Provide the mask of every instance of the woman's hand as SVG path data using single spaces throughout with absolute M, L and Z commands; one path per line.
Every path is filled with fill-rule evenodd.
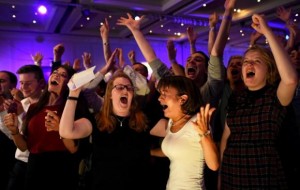
M 140 19 L 139 20 L 135 20 L 131 15 L 132 14 L 127 13 L 128 18 L 122 17 L 117 21 L 117 25 L 122 25 L 127 26 L 130 31 L 139 30 L 140 30 L 140 26 L 142 21 L 145 17 L 144 15 L 140 17 Z
M 58 116 L 56 111 L 54 111 L 46 110 L 47 114 L 45 118 L 45 125 L 46 129 L 48 132 L 51 131 L 59 131 L 59 129 L 60 117 Z
M 209 130 L 209 125 L 211 117 L 212 114 L 215 109 L 216 108 L 210 108 L 210 104 L 206 104 L 205 108 L 203 107 L 200 108 L 200 112 L 198 113 L 197 114 L 197 121 L 195 122 L 193 122 L 195 130 L 197 131 L 200 136 L 202 136 L 208 132 Z
M 18 119 L 15 113 L 9 113 L 5 115 L 4 114 L 3 121 L 4 125 L 6 126 L 13 136 L 14 135 L 19 134 L 18 123 Z

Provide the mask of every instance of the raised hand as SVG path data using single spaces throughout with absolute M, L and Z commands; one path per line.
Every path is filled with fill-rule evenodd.
M 144 14 L 139 20 L 134 20 L 134 19 L 131 14 L 127 13 L 128 18 L 122 17 L 117 21 L 117 25 L 122 25 L 128 27 L 128 29 L 132 31 L 135 30 L 139 30 L 140 28 L 141 23 L 144 19 L 145 18 Z
M 214 112 L 215 108 L 210 108 L 210 104 L 206 104 L 205 108 L 203 107 L 200 108 L 200 112 L 198 113 L 197 114 L 197 120 L 194 122 L 193 122 L 195 130 L 197 131 L 200 136 L 206 134 L 209 130 L 209 125 L 212 114 Z
M 136 51 L 133 50 L 129 51 L 128 56 L 128 57 L 131 63 L 132 64 L 136 63 L 135 52 Z
M 251 33 L 250 38 L 250 45 L 252 45 L 256 44 L 257 40 L 262 36 L 262 34 L 256 31 L 255 31 Z
M 117 55 L 117 57 L 119 61 L 119 68 L 122 68 L 120 69 L 124 68 L 125 64 L 124 57 L 123 56 L 123 52 L 122 48 L 118 48 Z
M 78 58 L 74 60 L 73 65 L 73 69 L 77 72 L 81 70 L 81 65 L 80 58 L 79 60 Z
M 100 35 L 103 41 L 107 43 L 108 41 L 109 35 L 109 31 L 110 27 L 107 19 L 106 17 L 105 20 L 103 24 L 100 28 Z
M 84 52 L 82 56 L 83 62 L 83 64 L 85 68 L 86 69 L 90 68 L 92 66 L 91 59 L 91 54 L 92 53 Z
M 291 9 L 286 9 L 282 6 L 281 6 L 277 8 L 276 13 L 277 17 L 281 19 L 283 21 L 287 23 L 290 19 L 291 13 Z
M 32 60 L 33 60 L 35 65 L 40 66 L 41 66 L 43 58 L 43 55 L 39 52 L 38 51 L 35 55 L 31 55 Z
M 195 43 L 197 39 L 197 33 L 195 32 L 193 27 L 188 27 L 187 30 L 187 36 L 190 43 Z
M 172 62 L 176 60 L 176 57 L 177 51 L 174 45 L 174 42 L 172 40 L 168 40 L 167 43 L 168 56 L 170 61 Z
M 101 71 L 100 69 L 101 74 L 105 75 L 108 71 L 113 70 L 115 66 L 115 58 L 119 50 L 118 49 L 117 47 L 113 52 L 112 54 L 106 63 L 101 69 Z
M 210 28 L 214 28 L 218 22 L 219 21 L 219 17 L 217 13 L 215 12 L 213 13 L 209 16 L 209 26 Z
M 263 15 L 254 14 L 252 17 L 252 22 L 251 26 L 258 32 L 265 35 L 266 33 L 266 32 L 270 31 L 270 29 Z
M 54 61 L 61 61 L 61 58 L 65 50 L 64 46 L 61 42 L 60 44 L 57 44 L 56 47 L 55 45 L 53 49 Z

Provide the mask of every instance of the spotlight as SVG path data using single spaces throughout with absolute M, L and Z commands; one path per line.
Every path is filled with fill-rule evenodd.
M 139 16 L 135 16 L 134 20 L 140 20 L 140 17 Z
M 40 5 L 38 8 L 38 12 L 41 14 L 46 14 L 47 13 L 47 9 L 44 5 Z

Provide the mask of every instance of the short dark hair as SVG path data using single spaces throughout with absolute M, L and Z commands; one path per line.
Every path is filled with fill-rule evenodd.
M 36 81 L 45 80 L 43 71 L 42 70 L 40 66 L 34 65 L 25 65 L 21 67 L 17 70 L 17 74 L 23 74 L 30 73 L 34 73 L 35 77 L 38 80 Z
M 11 84 L 15 87 L 17 86 L 17 82 L 18 82 L 17 76 L 13 73 L 9 71 L 3 70 L 1 71 L 0 72 L 5 73 L 9 76 L 9 80 Z
M 159 92 L 163 89 L 166 88 L 171 87 L 175 88 L 178 92 L 178 96 L 186 95 L 189 97 L 188 98 L 185 103 L 180 106 L 185 114 L 193 115 L 199 112 L 200 106 L 204 105 L 199 89 L 193 80 L 184 76 L 168 76 L 160 79 L 157 88 Z
M 205 60 L 205 64 L 206 68 L 208 67 L 209 57 L 202 51 L 197 51 L 193 54 L 198 53 L 204 56 Z

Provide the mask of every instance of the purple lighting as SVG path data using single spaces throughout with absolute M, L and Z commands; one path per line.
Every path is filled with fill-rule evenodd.
M 47 12 L 47 8 L 43 5 L 42 5 L 38 7 L 38 12 L 41 14 L 46 14 Z

